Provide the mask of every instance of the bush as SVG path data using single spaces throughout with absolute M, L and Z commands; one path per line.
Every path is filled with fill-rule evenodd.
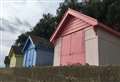
M 8 74 L 12 76 L 11 81 L 15 82 L 120 82 L 120 66 L 102 66 L 96 67 L 98 66 L 94 66 L 84 65 L 86 66 L 80 65 L 76 65 L 78 66 L 70 66 L 54 67 L 34 67 L 30 69 L 26 68 L 18 68 L 8 69 L 14 72 L 9 72 L 12 74 Z M 6 79 L 9 77 L 7 76 L 4 78 Z M 7 81 L 5 82 L 10 82 L 10 79 Z M 4 70 L 6 70 L 5 68 Z M 14 80 L 16 81 L 13 81 Z

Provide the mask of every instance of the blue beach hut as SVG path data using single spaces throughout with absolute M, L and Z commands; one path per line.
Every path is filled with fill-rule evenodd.
M 24 46 L 23 51 L 24 55 L 23 66 L 26 67 L 41 66 L 46 66 L 54 64 L 53 63 L 53 51 L 54 53 L 52 45 L 51 46 L 50 42 L 43 38 L 36 36 L 29 36 L 27 40 L 25 45 Z

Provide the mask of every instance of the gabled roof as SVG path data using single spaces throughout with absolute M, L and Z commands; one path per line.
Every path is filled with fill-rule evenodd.
M 23 49 L 23 51 L 26 46 L 29 40 L 36 46 L 40 45 L 46 47 L 52 48 L 52 47 L 51 43 L 47 40 L 41 37 L 36 36 L 32 35 L 30 35 L 27 40 Z
M 10 50 L 9 55 L 10 56 L 13 54 L 11 53 L 15 53 L 15 55 L 22 55 L 22 52 L 20 47 L 16 46 L 12 46 Z
M 118 36 L 120 36 L 120 33 L 115 31 L 109 27 L 99 22 L 98 21 L 98 20 L 86 15 L 81 13 L 81 12 L 76 11 L 72 9 L 68 9 L 68 10 L 64 15 L 62 19 L 57 28 L 53 34 L 50 39 L 50 42 L 54 42 L 55 39 L 58 34 L 58 33 L 60 30 L 62 26 L 62 25 L 66 20 L 69 15 L 71 15 L 82 20 L 83 21 L 84 21 L 89 24 L 93 26 L 93 27 L 97 27 L 100 26 L 107 30 L 108 31 Z
M 50 41 L 46 39 L 41 37 L 35 36 L 31 35 L 33 36 L 30 36 L 32 40 L 35 45 L 43 45 L 41 46 L 52 48 L 52 46 L 50 42 L 48 42 Z

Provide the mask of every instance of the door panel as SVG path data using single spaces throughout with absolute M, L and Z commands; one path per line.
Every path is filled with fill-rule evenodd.
M 67 65 L 80 64 L 84 64 L 84 63 L 83 60 L 84 62 L 83 58 L 78 55 L 71 55 L 67 56 L 63 55 L 65 56 L 61 56 L 61 65 Z
M 69 63 L 70 57 L 69 59 L 70 51 L 70 47 L 71 35 L 65 35 L 67 36 L 63 36 L 62 39 L 61 53 L 60 64 L 65 65 L 67 65 Z
M 61 52 L 61 65 L 70 65 L 79 63 L 80 64 L 84 64 L 85 62 L 85 56 L 84 49 L 85 51 L 84 45 L 85 47 L 84 40 L 84 32 L 83 31 L 79 31 L 74 33 L 73 33 L 69 35 L 67 35 L 62 38 L 62 45 L 61 49 L 62 47 Z
M 61 65 L 71 65 L 72 63 L 72 58 L 73 60 L 72 56 L 68 55 L 67 57 L 67 55 L 63 55 L 62 57 L 61 55 Z
M 74 54 L 78 55 L 81 49 L 80 50 L 81 46 L 81 32 L 76 32 L 72 34 L 71 41 L 71 50 L 72 56 L 73 54 L 76 55 Z
M 61 55 L 69 55 L 70 53 L 70 45 L 71 35 L 67 35 L 63 37 L 62 40 L 62 48 Z
M 74 64 L 76 62 L 77 63 L 84 64 L 85 61 L 84 58 L 85 60 L 84 55 L 84 33 L 82 31 L 78 31 L 78 32 L 73 33 L 71 39 L 71 47 L 70 52 L 71 50 L 71 54 L 73 57 L 74 62 L 73 60 Z

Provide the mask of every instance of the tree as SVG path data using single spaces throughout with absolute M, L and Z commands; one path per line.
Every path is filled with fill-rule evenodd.
M 58 22 L 60 21 L 63 15 L 68 8 L 71 8 L 81 12 L 87 15 L 97 19 L 98 20 L 103 23 L 106 24 L 114 29 L 118 31 L 120 31 L 120 20 L 119 22 L 120 18 L 120 0 L 86 0 L 82 3 L 79 3 L 78 0 L 66 0 L 62 3 L 60 3 L 60 5 L 58 9 L 57 10 L 57 16 Z
M 22 49 L 27 39 L 29 33 L 27 32 L 25 33 L 24 33 L 18 36 L 18 39 L 16 41 L 14 45 L 18 46 Z
M 33 29 L 32 32 L 31 30 L 32 35 L 36 35 L 41 37 L 45 37 L 44 38 L 49 40 L 49 38 L 50 38 L 52 34 L 55 29 L 56 23 L 56 17 L 55 17 L 52 15 L 48 13 L 49 14 L 43 14 L 43 18 L 41 19 L 40 20 L 37 24 Z
M 111 25 L 114 29 L 120 31 L 120 0 L 114 0 L 111 4 L 110 6 L 109 4 L 108 11 L 106 17 L 106 19 L 107 23 Z
M 5 58 L 4 63 L 6 67 L 9 67 L 10 63 L 10 61 L 9 56 L 5 56 Z
M 107 24 L 109 26 L 118 31 L 120 31 L 120 20 L 119 22 L 120 18 L 120 0 L 103 0 L 102 2 L 100 1 L 88 4 L 83 8 L 86 8 L 82 11 L 84 11 L 84 13 L 97 19 L 103 23 Z
M 60 21 L 62 17 L 67 10 L 68 8 L 72 8 L 73 9 L 81 12 L 87 15 L 97 19 L 98 20 L 103 23 L 106 24 L 114 29 L 118 31 L 120 31 L 120 0 L 84 0 L 84 2 L 82 2 L 82 3 L 77 0 L 64 0 L 64 2 L 60 3 L 59 7 L 56 11 L 57 16 L 54 16 L 48 13 L 49 14 L 43 14 L 43 16 L 33 29 L 29 32 L 22 34 L 18 37 L 18 40 L 16 40 L 16 43 L 22 43 L 20 44 L 24 45 L 26 37 L 26 35 L 36 35 L 42 37 L 46 39 L 49 39 L 55 29 L 56 26 Z
M 79 10 L 80 5 L 81 3 L 77 1 L 79 0 L 64 0 L 64 2 L 60 3 L 59 7 L 56 12 L 57 12 L 57 21 L 58 23 L 61 19 L 63 15 L 68 9 L 69 8 L 76 9 L 74 10 Z
M 33 27 L 33 29 L 31 31 L 24 33 L 19 36 L 18 37 L 18 38 L 15 43 L 15 45 L 19 46 L 19 47 L 23 48 L 24 44 L 25 44 L 26 40 L 29 35 L 33 35 L 45 38 L 45 39 L 49 40 L 52 34 L 55 29 L 56 23 L 56 17 L 52 15 L 49 13 L 47 14 L 43 14 L 43 16 L 40 20 L 36 25 L 37 26 Z

